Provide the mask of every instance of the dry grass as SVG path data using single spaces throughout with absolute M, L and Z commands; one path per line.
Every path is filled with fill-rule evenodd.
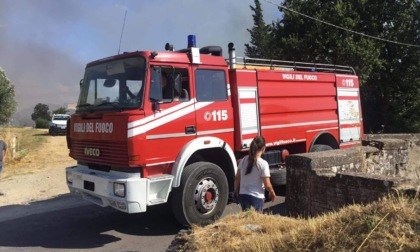
M 237 215 L 228 216 L 211 225 L 204 227 L 194 227 L 191 235 L 186 234 L 178 235 L 177 239 L 182 245 L 178 247 L 179 251 L 199 251 L 203 252 L 226 251 L 257 251 L 261 252 L 276 251 L 420 251 L 420 206 L 419 197 L 413 199 L 402 197 L 389 197 L 365 206 L 359 205 L 354 205 L 344 208 L 338 212 L 327 214 L 313 219 L 298 219 L 272 215 L 260 214 L 253 211 L 243 212 Z M 247 228 L 254 225 L 259 228 L 256 232 Z
M 4 140 L 8 145 L 8 149 L 3 176 L 3 178 L 45 170 L 48 165 L 57 162 L 63 162 L 63 160 L 72 160 L 68 156 L 68 150 L 65 143 L 65 136 L 60 136 L 54 137 L 48 135 L 48 129 L 20 128 L 0 128 L 0 138 Z M 15 158 L 12 157 L 12 143 L 13 135 L 16 135 L 15 154 Z
M 3 139 L 7 143 L 9 148 L 8 151 L 8 159 L 12 161 L 12 142 L 13 136 L 16 136 L 16 161 L 20 160 L 26 155 L 22 155 L 22 152 L 27 152 L 36 148 L 39 148 L 41 143 L 45 143 L 46 141 L 45 137 L 47 132 L 43 129 L 25 128 L 0 128 L 0 134 Z

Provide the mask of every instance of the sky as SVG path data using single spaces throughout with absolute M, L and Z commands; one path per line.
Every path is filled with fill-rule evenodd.
M 29 108 L 33 110 L 36 104 L 40 103 L 64 106 L 77 101 L 80 80 L 83 76 L 85 66 L 89 62 L 124 52 L 147 50 L 163 51 L 165 43 L 169 42 L 179 49 L 187 47 L 187 37 L 191 34 L 196 35 L 197 47 L 212 45 L 220 45 L 226 58 L 228 42 L 233 42 L 238 56 L 244 56 L 244 44 L 250 42 L 250 35 L 247 30 L 253 27 L 252 11 L 249 6 L 254 6 L 254 0 L 155 0 L 151 1 L 141 0 L 0 0 L 0 67 L 5 70 L 7 76 L 15 87 L 15 97 L 18 103 L 18 111 Z M 279 19 L 281 14 L 276 6 L 260 0 L 266 24 Z M 123 30 L 125 12 L 127 13 Z

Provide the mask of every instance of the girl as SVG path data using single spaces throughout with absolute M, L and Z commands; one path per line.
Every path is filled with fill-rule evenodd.
M 258 136 L 253 139 L 250 146 L 249 155 L 244 157 L 240 162 L 238 166 L 238 170 L 235 178 L 234 189 L 235 195 L 239 195 L 239 202 L 243 211 L 252 207 L 257 211 L 262 212 L 264 201 L 264 190 L 266 189 L 269 193 L 270 200 L 274 201 L 276 197 L 275 193 L 270 181 L 270 174 L 268 162 L 261 158 L 262 153 L 265 151 L 265 140 L 262 136 Z

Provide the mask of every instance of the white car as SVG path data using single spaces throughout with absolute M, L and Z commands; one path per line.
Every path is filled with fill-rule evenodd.
M 70 115 L 64 114 L 54 114 L 52 117 L 49 127 L 49 134 L 54 136 L 60 133 L 65 133 L 66 131 L 67 125 L 67 121 L 70 117 Z

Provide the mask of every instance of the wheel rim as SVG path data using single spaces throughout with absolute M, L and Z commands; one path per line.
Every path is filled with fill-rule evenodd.
M 219 190 L 215 182 L 210 178 L 203 178 L 198 184 L 195 191 L 195 197 L 196 207 L 199 212 L 204 213 L 208 213 L 212 211 L 216 207 L 219 197 Z

